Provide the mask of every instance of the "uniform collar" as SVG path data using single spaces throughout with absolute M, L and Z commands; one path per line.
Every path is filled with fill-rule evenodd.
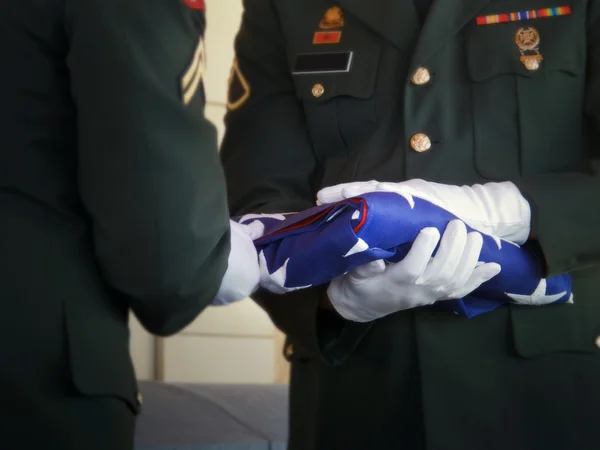
M 405 51 L 409 49 L 411 43 L 419 30 L 419 21 L 412 0 L 340 0 L 340 5 L 344 13 L 350 13 L 365 24 L 376 33 L 384 37 L 401 50 Z
M 386 38 L 401 51 L 409 50 L 419 32 L 419 20 L 412 0 L 340 0 L 341 8 L 363 22 L 375 32 Z M 457 33 L 485 7 L 492 0 L 434 0 L 423 27 L 418 37 L 418 41 L 413 58 L 414 65 L 425 64 L 428 59 L 451 38 Z

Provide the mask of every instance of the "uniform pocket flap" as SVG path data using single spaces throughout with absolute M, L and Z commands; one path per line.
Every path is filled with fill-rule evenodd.
M 378 70 L 377 70 L 380 54 L 380 48 L 376 46 L 371 46 L 358 50 L 343 50 L 327 52 L 301 53 L 297 54 L 292 58 L 291 67 L 298 97 L 307 102 L 323 103 L 334 97 L 345 96 L 361 99 L 370 98 L 373 94 Z
M 571 352 L 600 354 L 600 330 L 597 307 L 594 311 L 588 311 L 585 304 L 562 304 L 537 307 L 511 305 L 513 335 L 516 352 L 522 357 L 529 358 L 560 352 Z
M 469 74 L 472 81 L 483 81 L 498 76 L 510 74 L 526 77 L 537 77 L 549 72 L 561 71 L 575 75 L 581 74 L 585 70 L 586 52 L 586 34 L 585 11 L 573 11 L 572 15 L 553 17 L 549 17 L 505 23 L 473 26 L 468 30 L 466 47 Z M 489 11 L 480 14 L 484 15 L 524 10 L 522 2 L 511 2 L 506 6 L 502 4 L 503 11 L 487 8 Z M 530 64 L 529 68 L 522 56 L 536 60 L 539 64 L 538 68 Z

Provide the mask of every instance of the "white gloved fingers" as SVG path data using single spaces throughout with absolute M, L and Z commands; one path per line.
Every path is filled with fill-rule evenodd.
M 454 220 L 449 222 L 441 238 L 440 244 L 436 253 L 431 262 L 421 277 L 417 280 L 417 284 L 429 284 L 437 286 L 444 286 L 450 283 L 457 270 L 465 250 L 467 242 L 467 232 L 466 225 L 461 220 Z
M 317 192 L 317 205 L 333 203 L 343 200 L 342 192 L 344 184 L 340 185 L 337 185 L 324 188 Z
M 458 299 L 468 295 L 480 287 L 484 283 L 490 280 L 501 272 L 501 266 L 496 263 L 484 263 L 477 266 L 474 270 L 466 283 L 461 287 L 459 289 L 448 295 L 447 299 Z
M 265 228 L 264 224 L 260 220 L 256 220 L 244 225 L 243 224 L 245 234 L 251 239 L 254 240 L 261 238 L 264 234 Z
M 375 181 L 371 181 L 366 183 L 356 184 L 342 188 L 342 194 L 344 198 L 351 198 L 360 196 L 368 193 L 380 191 L 377 187 L 379 183 Z
M 386 192 L 397 193 L 401 195 L 412 194 L 416 192 L 415 190 L 401 183 L 385 182 L 371 182 L 373 183 L 363 185 L 351 186 L 344 188 L 343 191 L 344 195 L 352 196 L 356 196 L 371 192 Z
M 258 265 L 258 254 L 252 238 L 250 235 L 252 230 L 247 225 L 243 225 L 230 220 L 231 238 L 230 260 L 237 265 L 247 268 L 247 272 L 250 274 L 258 274 L 259 270 Z
M 363 265 L 357 267 L 346 275 L 350 277 L 354 280 L 359 280 L 368 279 L 382 273 L 386 271 L 386 263 L 382 260 L 376 260 Z
M 488 215 L 485 225 L 491 229 L 489 233 L 521 245 L 526 242 L 529 238 L 531 226 L 531 208 L 529 203 L 522 194 L 515 184 L 507 181 L 508 182 L 491 182 L 484 185 L 476 184 L 471 187 L 472 196 L 480 204 L 487 207 Z
M 391 192 L 405 191 L 418 192 L 423 191 L 424 193 L 428 193 L 427 183 L 422 180 L 416 179 L 397 183 L 391 182 L 382 182 L 378 183 L 376 187 L 378 191 Z M 423 181 L 422 185 L 417 182 L 419 181 Z M 418 189 L 420 185 L 423 189 Z M 413 185 L 412 181 L 416 181 Z
M 402 183 L 381 182 L 376 185 L 375 189 L 379 192 L 389 192 L 403 194 L 414 194 L 416 191 L 408 186 L 407 186 Z
M 431 259 L 433 253 L 439 242 L 441 237 L 439 231 L 434 227 L 422 229 L 417 236 L 412 245 L 411 248 L 403 260 L 395 264 L 391 264 L 388 268 L 386 276 L 392 277 L 399 282 L 408 283 L 415 283 L 422 275 L 426 269 Z
M 317 194 L 317 203 L 324 204 L 333 203 L 344 200 L 345 198 L 343 195 L 343 189 L 349 186 L 358 183 L 343 183 L 337 185 L 326 187 L 320 190 Z
M 247 226 L 230 221 L 230 236 L 231 248 L 228 260 L 228 267 L 223 278 L 218 292 L 212 303 L 216 305 L 229 304 L 243 299 L 251 295 L 258 288 L 260 280 L 260 272 L 257 252 L 253 242 L 247 233 Z
M 471 232 L 467 234 L 467 239 L 464 252 L 460 261 L 457 269 L 451 281 L 446 287 L 448 292 L 453 292 L 463 287 L 468 281 L 477 266 L 483 243 L 483 236 L 478 232 Z
M 412 178 L 414 179 L 405 180 L 401 182 L 380 182 L 379 184 L 380 188 L 393 189 L 395 185 L 399 187 L 406 186 L 413 188 L 422 190 L 429 191 L 432 189 L 430 187 L 434 185 L 434 182 L 429 182 L 419 178 Z
M 349 288 L 347 275 L 335 278 L 331 281 L 327 289 L 327 295 L 333 307 L 340 316 L 349 321 L 361 323 L 369 322 L 377 318 L 373 310 L 367 310 L 363 302 L 369 302 L 369 299 L 359 295 L 350 288 Z
M 317 204 L 323 204 L 339 202 L 349 197 L 344 197 L 343 190 L 346 189 L 356 187 L 365 186 L 365 189 L 371 189 L 376 186 L 378 182 L 374 180 L 370 181 L 364 182 L 353 182 L 340 184 L 333 186 L 327 187 L 320 190 L 317 194 Z M 365 191 L 370 193 L 370 190 Z

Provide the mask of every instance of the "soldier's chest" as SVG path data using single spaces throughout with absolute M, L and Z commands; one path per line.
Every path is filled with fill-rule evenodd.
M 280 2 L 283 31 L 286 37 L 289 68 L 298 99 L 302 102 L 318 156 L 325 160 L 337 157 L 340 153 L 367 154 L 375 161 L 384 153 L 373 147 L 394 145 L 397 153 L 407 152 L 403 168 L 397 160 L 395 171 L 410 174 L 410 164 L 414 165 L 414 173 L 442 173 L 452 164 L 470 165 L 469 170 L 486 178 L 505 179 L 528 173 L 562 170 L 577 163 L 582 157 L 583 115 L 585 96 L 587 49 L 587 0 L 558 1 L 549 8 L 547 0 L 463 0 L 459 1 L 439 0 L 430 7 L 423 27 L 418 18 L 418 5 L 411 0 L 402 2 L 347 0 L 334 7 L 322 0 L 312 0 L 301 4 L 284 1 Z

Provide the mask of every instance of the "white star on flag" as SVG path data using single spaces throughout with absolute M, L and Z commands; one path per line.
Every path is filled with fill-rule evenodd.
M 532 306 L 549 304 L 555 302 L 561 298 L 566 294 L 566 291 L 557 294 L 551 295 L 546 295 L 547 285 L 546 279 L 542 279 L 535 290 L 531 295 L 525 295 L 517 294 L 505 293 L 508 297 L 515 301 L 516 303 L 524 305 L 532 305 Z M 572 303 L 572 298 L 569 298 L 570 302 Z
M 248 221 L 250 220 L 257 219 L 261 219 L 268 218 L 282 221 L 285 220 L 285 214 L 281 213 L 277 214 L 258 214 L 251 213 L 249 214 L 243 215 L 239 221 L 239 223 L 243 224 Z
M 287 278 L 287 268 L 290 258 L 287 259 L 281 267 L 274 272 L 270 274 L 265 255 L 264 256 L 264 250 L 259 253 L 259 261 L 261 286 L 274 293 L 281 294 L 311 287 L 312 285 L 295 287 L 287 287 L 285 286 Z
M 363 240 L 364 239 L 358 238 L 357 243 L 344 255 L 344 259 L 352 255 L 363 252 L 369 249 L 369 248 L 368 244 Z
M 518 248 L 520 248 L 520 246 L 514 242 L 503 239 L 497 236 L 491 235 L 489 235 L 495 242 L 497 245 L 499 250 L 503 249 L 502 248 L 502 243 L 505 242 L 514 246 Z

